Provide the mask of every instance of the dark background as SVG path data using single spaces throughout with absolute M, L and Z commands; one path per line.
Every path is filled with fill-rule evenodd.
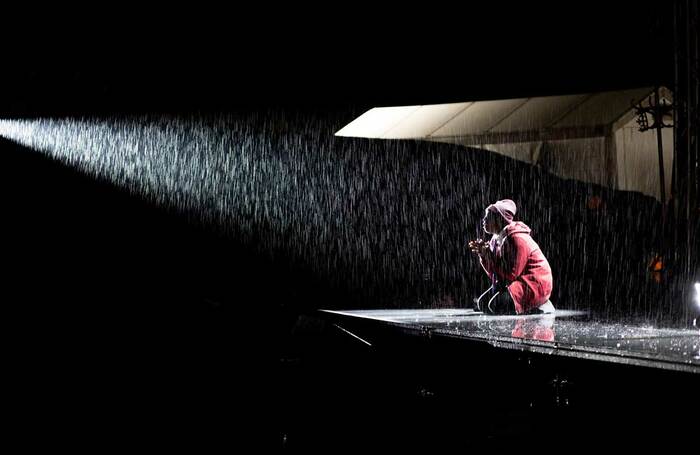
M 185 443 L 241 445 L 244 438 L 275 446 L 290 427 L 279 422 L 281 406 L 291 421 L 306 406 L 318 405 L 320 398 L 288 400 L 296 392 L 280 385 L 279 361 L 301 362 L 307 345 L 290 341 L 300 308 L 312 308 L 345 296 L 322 278 L 283 262 L 258 257 L 253 246 L 239 244 L 179 215 L 138 200 L 103 181 L 97 181 L 3 139 L 1 161 L 6 272 L 3 289 L 12 368 L 13 422 L 35 444 L 77 440 L 87 445 L 127 445 L 145 438 L 149 444 L 179 446 Z M 582 92 L 672 83 L 670 2 L 589 2 L 530 6 L 493 2 L 486 6 L 436 6 L 397 13 L 346 6 L 346 11 L 279 9 L 212 11 L 121 9 L 25 12 L 5 16 L 1 79 L 0 115 L 4 118 L 145 113 L 247 112 L 273 110 L 351 119 L 366 108 L 379 105 L 431 103 Z M 343 378 L 339 389 L 352 384 L 352 375 Z
M 672 82 L 672 2 L 593 2 L 559 5 L 498 2 L 453 6 L 364 8 L 356 5 L 337 12 L 311 8 L 288 7 L 233 9 L 229 12 L 167 8 L 96 11 L 66 10 L 42 11 L 43 15 L 18 14 L 4 22 L 4 68 L 0 78 L 6 88 L 1 109 L 6 112 L 152 110 L 230 109 L 245 106 L 329 106 L 439 103 L 467 99 L 485 99 L 570 93 L 651 85 Z

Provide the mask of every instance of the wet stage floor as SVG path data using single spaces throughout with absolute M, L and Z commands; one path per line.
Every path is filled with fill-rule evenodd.
M 700 331 L 691 329 L 656 328 L 651 326 L 593 321 L 585 312 L 562 310 L 547 315 L 499 316 L 487 315 L 468 309 L 411 309 L 407 310 L 363 310 L 341 311 L 321 310 L 322 314 L 340 321 L 358 321 L 401 328 L 420 334 L 487 342 L 502 349 L 516 349 L 546 354 L 681 371 L 700 373 Z M 362 340 L 369 344 L 372 340 Z

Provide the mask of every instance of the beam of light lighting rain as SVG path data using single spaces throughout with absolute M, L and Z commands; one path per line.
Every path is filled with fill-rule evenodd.
M 159 205 L 173 207 L 206 224 L 233 231 L 235 235 L 267 252 L 283 250 L 331 280 L 368 294 L 381 290 L 391 304 L 406 303 L 395 291 L 410 293 L 418 286 L 434 285 L 439 262 L 439 274 L 450 276 L 451 287 L 465 286 L 461 266 L 466 258 L 462 238 L 450 234 L 463 231 L 465 216 L 458 208 L 463 190 L 445 186 L 457 184 L 457 171 L 438 179 L 437 173 L 444 166 L 439 155 L 423 165 L 412 158 L 409 143 L 383 154 L 383 146 L 353 142 L 341 143 L 333 135 L 339 121 L 317 118 L 297 120 L 285 118 L 282 114 L 253 114 L 241 117 L 231 115 L 179 117 L 158 116 L 66 119 L 0 120 L 0 135 L 91 176 L 103 179 Z M 438 200 L 441 213 L 432 213 L 436 189 L 445 195 Z M 450 243 L 450 251 L 438 251 Z
M 240 212 L 258 212 L 268 219 L 270 214 L 262 201 L 253 200 L 249 190 L 261 182 L 256 176 L 273 165 L 264 160 L 264 156 L 253 157 L 249 151 L 254 139 L 233 125 L 228 125 L 224 134 L 222 130 L 209 130 L 206 125 L 193 119 L 180 121 L 164 117 L 142 118 L 0 120 L 0 135 L 51 157 L 90 176 L 104 178 L 119 187 L 128 189 L 160 205 L 174 206 L 184 211 L 195 210 L 205 220 L 212 220 L 225 215 L 232 210 Z M 268 170 L 275 171 L 275 191 L 283 192 L 288 179 L 283 167 Z M 276 221 L 285 221 L 284 217 L 275 217 Z
M 557 308 L 577 310 L 593 307 L 603 319 L 636 313 L 653 325 L 661 318 L 673 318 L 686 309 L 659 305 L 660 285 L 647 279 L 648 250 L 638 247 L 656 234 L 658 204 L 652 197 L 630 192 L 613 192 L 594 184 L 557 177 L 542 168 L 486 151 L 454 144 L 408 140 L 380 140 L 333 136 L 353 115 L 339 114 L 268 112 L 237 114 L 175 116 L 161 115 L 0 120 L 0 135 L 88 175 L 108 182 L 150 202 L 187 215 L 187 219 L 213 228 L 267 256 L 282 253 L 293 267 L 299 266 L 356 299 L 359 308 L 470 308 L 472 300 L 486 289 L 489 282 L 465 245 L 467 241 L 484 235 L 480 227 L 484 208 L 497 199 L 509 198 L 518 201 L 518 218 L 528 224 L 555 271 L 555 294 L 551 297 Z M 590 204 L 593 195 L 605 203 Z

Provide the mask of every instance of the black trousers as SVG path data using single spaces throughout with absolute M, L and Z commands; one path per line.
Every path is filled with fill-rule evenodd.
M 492 286 L 476 300 L 474 309 L 489 314 L 516 314 L 514 302 L 508 291 L 507 287 L 503 286 Z

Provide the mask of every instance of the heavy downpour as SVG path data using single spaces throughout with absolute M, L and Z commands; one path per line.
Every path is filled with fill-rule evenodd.
M 29 446 L 41 446 L 37 433 L 59 445 L 170 448 L 299 451 L 520 448 L 582 436 L 586 445 L 610 438 L 629 445 L 650 439 L 677 444 L 695 428 L 683 412 L 698 408 L 697 379 L 700 372 L 700 237 L 698 127 L 698 1 L 680 0 L 664 4 L 623 2 L 603 15 L 595 7 L 580 9 L 577 19 L 561 9 L 522 6 L 504 16 L 494 7 L 470 6 L 480 23 L 465 30 L 458 22 L 432 38 L 372 23 L 362 41 L 340 29 L 321 27 L 333 53 L 282 26 L 276 51 L 246 44 L 258 31 L 149 46 L 139 38 L 119 57 L 98 46 L 92 61 L 29 53 L 33 66 L 20 61 L 1 77 L 9 91 L 0 101 L 0 149 L 7 270 L 3 295 L 9 323 L 13 427 Z M 648 44 L 618 52 L 640 29 L 649 36 Z M 542 44 L 560 38 L 563 52 Z
M 291 116 L 271 111 L 245 115 L 182 117 L 149 116 L 108 118 L 7 120 L 0 122 L 0 135 L 71 168 L 212 229 L 270 259 L 281 256 L 337 292 L 330 308 L 468 308 L 487 280 L 466 246 L 468 239 L 483 237 L 481 222 L 484 208 L 504 194 L 518 201 L 518 218 L 528 222 L 537 241 L 544 247 L 558 278 L 553 298 L 565 308 L 590 310 L 603 319 L 636 318 L 641 324 L 685 326 L 692 307 L 684 298 L 691 277 L 684 275 L 660 278 L 653 272 L 653 260 L 659 254 L 661 205 L 655 198 L 635 191 L 618 191 L 602 185 L 559 177 L 543 168 L 474 147 L 414 140 L 377 140 L 336 137 L 340 119 L 308 114 Z

